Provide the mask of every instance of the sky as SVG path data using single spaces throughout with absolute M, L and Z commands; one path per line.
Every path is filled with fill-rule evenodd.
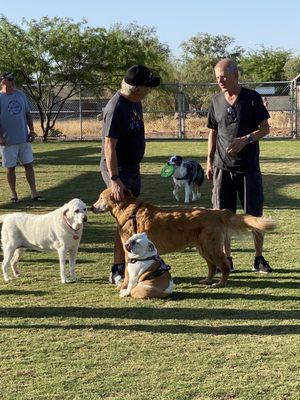
M 229 0 L 225 1 L 217 0 L 210 1 L 192 0 L 111 0 L 86 0 L 82 1 L 74 0 L 9 0 L 0 0 L 0 12 L 12 22 L 20 24 L 23 18 L 28 19 L 38 19 L 44 16 L 54 17 L 55 16 L 72 18 L 76 22 L 84 18 L 88 21 L 88 25 L 108 28 L 119 21 L 124 25 L 133 22 L 155 28 L 160 41 L 167 44 L 175 57 L 180 57 L 180 44 L 199 33 L 208 33 L 212 35 L 227 35 L 235 38 L 235 44 L 241 46 L 247 50 L 259 50 L 261 45 L 268 48 L 290 50 L 296 55 L 300 55 L 300 25 L 299 21 L 300 9 L 300 0 L 294 0 L 277 1 L 273 0 Z

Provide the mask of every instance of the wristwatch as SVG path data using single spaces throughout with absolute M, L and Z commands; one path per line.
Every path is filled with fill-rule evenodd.
M 248 143 L 253 143 L 254 141 L 254 140 L 251 134 L 247 134 L 249 135 L 246 135 Z
M 113 181 L 116 181 L 119 177 L 119 175 L 113 175 L 109 178 Z

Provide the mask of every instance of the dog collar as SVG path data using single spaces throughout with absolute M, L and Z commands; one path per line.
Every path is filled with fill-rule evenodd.
M 160 261 L 160 257 L 157 255 L 153 255 L 155 256 L 151 256 L 143 259 L 139 258 L 140 259 L 134 259 L 132 258 L 128 259 L 129 264 L 130 263 L 134 263 L 133 264 L 137 262 L 138 261 L 144 261 L 153 260 Z
M 81 225 L 78 229 L 74 229 L 70 224 L 66 216 L 66 212 L 67 212 L 66 210 L 63 214 L 63 218 L 68 227 L 76 234 L 73 234 L 73 239 L 78 241 L 79 237 L 76 233 L 77 232 L 81 229 Z

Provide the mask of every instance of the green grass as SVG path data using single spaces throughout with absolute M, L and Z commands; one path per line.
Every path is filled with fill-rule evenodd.
M 106 283 L 112 259 L 114 223 L 110 215 L 95 215 L 89 212 L 89 221 L 85 228 L 78 258 L 77 272 L 82 279 L 78 284 L 60 285 L 58 261 L 56 253 L 27 252 L 20 265 L 24 277 L 6 284 L 0 278 L 0 400 L 48 399 L 67 400 L 71 399 L 90 400 L 97 399 L 118 400 L 299 400 L 299 278 L 299 163 L 300 141 L 285 141 L 262 141 L 261 146 L 261 164 L 264 175 L 266 214 L 278 222 L 278 229 L 266 236 L 265 255 L 276 272 L 270 275 L 252 274 L 253 246 L 250 236 L 235 239 L 233 257 L 238 272 L 230 277 L 227 288 L 215 289 L 201 286 L 198 279 L 208 272 L 204 261 L 192 250 L 165 256 L 175 280 L 175 291 L 172 299 L 139 301 L 128 298 L 122 300 L 113 286 Z M 48 201 L 44 204 L 31 204 L 22 168 L 17 173 L 19 193 L 22 202 L 12 206 L 8 200 L 10 196 L 5 179 L 5 171 L 1 169 L 0 213 L 6 213 L 16 209 L 32 212 L 45 212 L 53 209 L 74 197 L 79 197 L 91 205 L 103 188 L 98 168 L 100 147 L 98 143 L 35 143 L 36 173 L 39 189 Z M 174 204 L 171 179 L 160 178 L 159 171 L 169 155 L 176 154 L 199 159 L 205 165 L 207 142 L 178 142 L 158 141 L 148 143 L 143 166 L 143 198 L 156 204 Z M 203 195 L 200 206 L 210 207 L 211 185 L 206 181 L 203 187 Z

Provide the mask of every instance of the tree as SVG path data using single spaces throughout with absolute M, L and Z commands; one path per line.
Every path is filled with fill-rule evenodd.
M 276 49 L 261 47 L 261 49 L 256 51 L 249 51 L 240 61 L 240 66 L 242 70 L 242 76 L 244 80 L 259 81 L 267 82 L 270 81 L 279 81 L 284 79 L 284 66 L 291 56 L 291 52 L 286 50 Z
M 56 120 L 66 101 L 78 93 L 79 84 L 89 85 L 90 90 L 99 91 L 104 88 L 113 88 L 120 85 L 120 80 L 127 68 L 135 63 L 143 63 L 154 67 L 159 70 L 163 70 L 169 56 L 169 49 L 160 43 L 156 36 L 153 28 L 140 27 L 134 23 L 125 28 L 119 25 L 112 28 L 108 31 L 101 27 L 95 28 L 89 28 L 84 20 L 75 24 L 70 18 L 52 18 L 44 17 L 39 20 L 23 20 L 22 27 L 11 23 L 4 17 L 0 17 L 0 66 L 2 70 L 12 70 L 17 72 L 19 83 L 24 84 L 24 89 L 38 108 L 43 137 L 46 142 L 49 132 L 54 128 Z
M 285 65 L 284 66 L 284 75 L 286 79 L 291 80 L 298 76 L 300 73 L 300 57 L 294 57 L 287 61 Z
M 48 133 L 54 126 L 59 113 L 67 100 L 76 94 L 78 90 L 78 84 L 83 81 L 91 83 L 95 81 L 95 70 L 107 70 L 108 66 L 105 62 L 105 30 L 100 28 L 87 28 L 85 20 L 74 24 L 70 19 L 52 18 L 44 17 L 39 20 L 23 21 L 24 28 L 10 22 L 3 16 L 0 20 L 0 63 L 2 69 L 17 71 L 19 82 L 24 84 L 24 89 L 37 107 L 40 115 L 40 122 L 43 133 L 43 139 L 47 140 Z
M 179 80 L 186 83 L 215 82 L 214 67 L 219 59 L 224 58 L 231 58 L 238 61 L 241 57 L 244 51 L 242 47 L 234 45 L 235 39 L 229 36 L 223 35 L 211 35 L 207 33 L 201 33 L 192 37 L 187 41 L 182 43 L 181 47 L 183 50 L 183 60 L 179 69 Z M 204 87 L 190 86 L 186 96 L 191 106 L 198 110 L 199 110 L 207 106 L 214 90 L 214 88 L 208 87 L 204 91 Z

